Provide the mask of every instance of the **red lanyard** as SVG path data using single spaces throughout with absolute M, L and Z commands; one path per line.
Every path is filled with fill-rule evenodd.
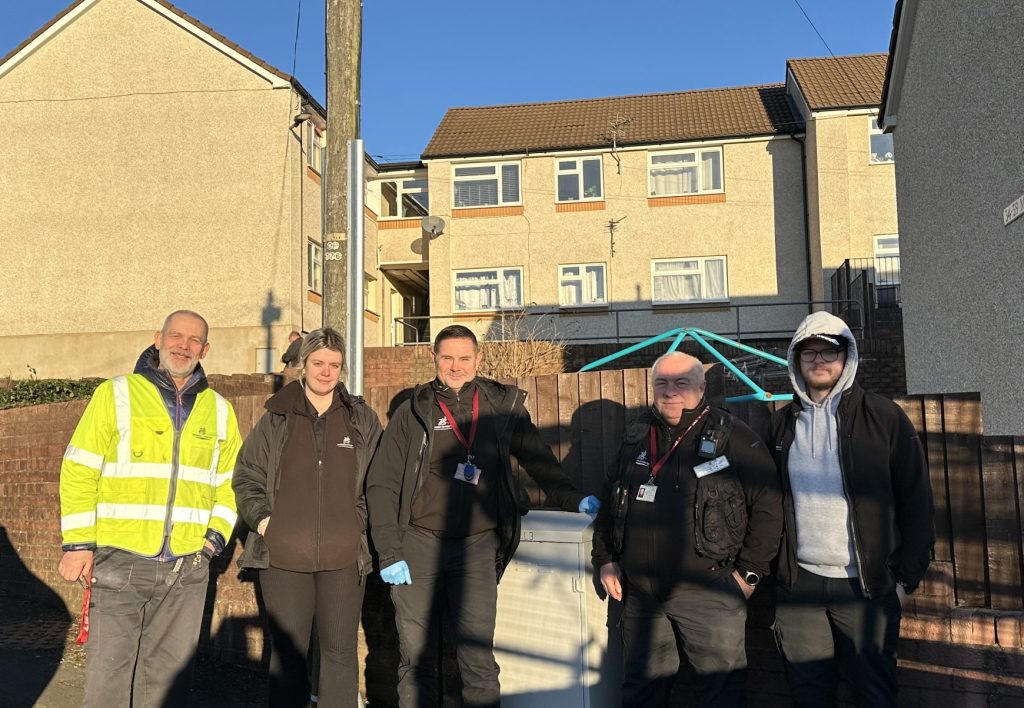
M 450 410 L 444 402 L 436 400 L 457 439 L 467 451 L 467 459 L 472 461 L 471 449 L 476 436 L 477 428 L 479 417 L 479 388 L 474 391 L 472 402 L 472 417 L 468 441 L 462 434 Z
M 679 444 L 702 419 L 706 416 L 710 408 L 706 406 L 682 434 L 677 437 L 666 453 L 662 457 L 658 458 L 657 454 L 656 431 L 656 426 L 652 424 L 650 428 L 650 442 L 651 460 L 650 473 L 651 479 L 656 479 L 658 473 Z

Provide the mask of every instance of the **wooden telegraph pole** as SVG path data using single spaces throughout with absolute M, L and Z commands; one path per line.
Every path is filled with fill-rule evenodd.
M 349 302 L 346 288 L 349 268 L 347 252 L 348 242 L 348 179 L 349 163 L 347 143 L 359 136 L 361 36 L 361 0 L 326 0 L 327 163 L 326 170 L 326 239 L 324 247 L 324 323 L 345 335 L 349 314 Z M 362 264 L 354 264 L 355 271 L 362 281 Z M 353 217 L 361 219 L 364 215 L 358 214 Z

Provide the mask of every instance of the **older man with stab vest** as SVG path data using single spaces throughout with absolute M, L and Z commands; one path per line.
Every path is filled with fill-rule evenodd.
M 237 519 L 231 477 L 241 441 L 231 404 L 209 388 L 200 361 L 209 350 L 207 321 L 192 311 L 178 311 L 169 315 L 133 374 L 108 380 L 97 388 L 67 448 L 61 470 L 60 487 L 63 554 L 58 571 L 70 582 L 81 580 L 92 586 L 91 627 L 87 650 L 84 707 L 105 706 L 165 707 L 185 705 L 189 684 L 185 678 L 198 641 L 209 576 L 209 560 L 223 549 Z

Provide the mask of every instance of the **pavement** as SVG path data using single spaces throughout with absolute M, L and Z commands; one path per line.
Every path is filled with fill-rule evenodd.
M 64 608 L 13 596 L 0 589 L 0 708 L 80 708 L 83 699 L 85 649 L 75 644 L 78 627 Z M 235 666 L 224 664 L 201 655 L 197 660 L 189 704 L 190 708 L 247 708 L 266 705 L 266 680 L 264 675 Z

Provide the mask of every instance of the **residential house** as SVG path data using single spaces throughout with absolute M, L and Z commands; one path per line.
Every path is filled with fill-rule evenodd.
M 325 111 L 301 84 L 164 0 L 77 0 L 0 61 L 0 121 L 4 158 L 0 178 L 0 230 L 4 255 L 0 317 L 0 376 L 107 376 L 129 370 L 168 312 L 183 307 L 201 312 L 212 326 L 207 371 L 228 373 L 276 370 L 290 330 L 308 331 L 322 325 L 322 184 Z M 368 263 L 374 266 L 375 230 L 367 227 Z M 376 342 L 376 330 L 368 327 L 368 341 Z
M 424 317 L 393 317 L 394 329 L 425 339 L 446 323 L 461 322 L 491 336 L 523 337 L 521 311 L 530 312 L 525 325 L 572 340 L 634 341 L 684 324 L 746 336 L 785 336 L 808 310 L 810 301 L 830 300 L 832 274 L 850 258 L 872 259 L 897 234 L 891 150 L 872 156 L 873 121 L 884 74 L 885 55 L 789 61 L 785 83 L 611 98 L 449 109 L 418 163 L 381 167 L 380 184 L 373 184 L 383 277 L 391 283 L 393 274 L 416 272 L 417 298 L 429 298 L 430 325 Z M 430 234 L 421 228 L 424 215 L 438 217 Z
M 899 198 L 907 384 L 909 393 L 981 393 L 985 435 L 1024 435 L 1021 402 L 1024 398 L 1024 380 L 1015 367 L 1024 360 L 1024 292 L 1018 283 L 1024 262 L 1024 130 L 1019 51 L 1024 22 L 1019 3 L 1008 0 L 984 0 L 969 7 L 952 0 L 902 0 L 896 4 L 890 50 L 891 55 L 880 112 L 882 126 L 892 137 L 899 159 L 896 166 L 896 187 Z

